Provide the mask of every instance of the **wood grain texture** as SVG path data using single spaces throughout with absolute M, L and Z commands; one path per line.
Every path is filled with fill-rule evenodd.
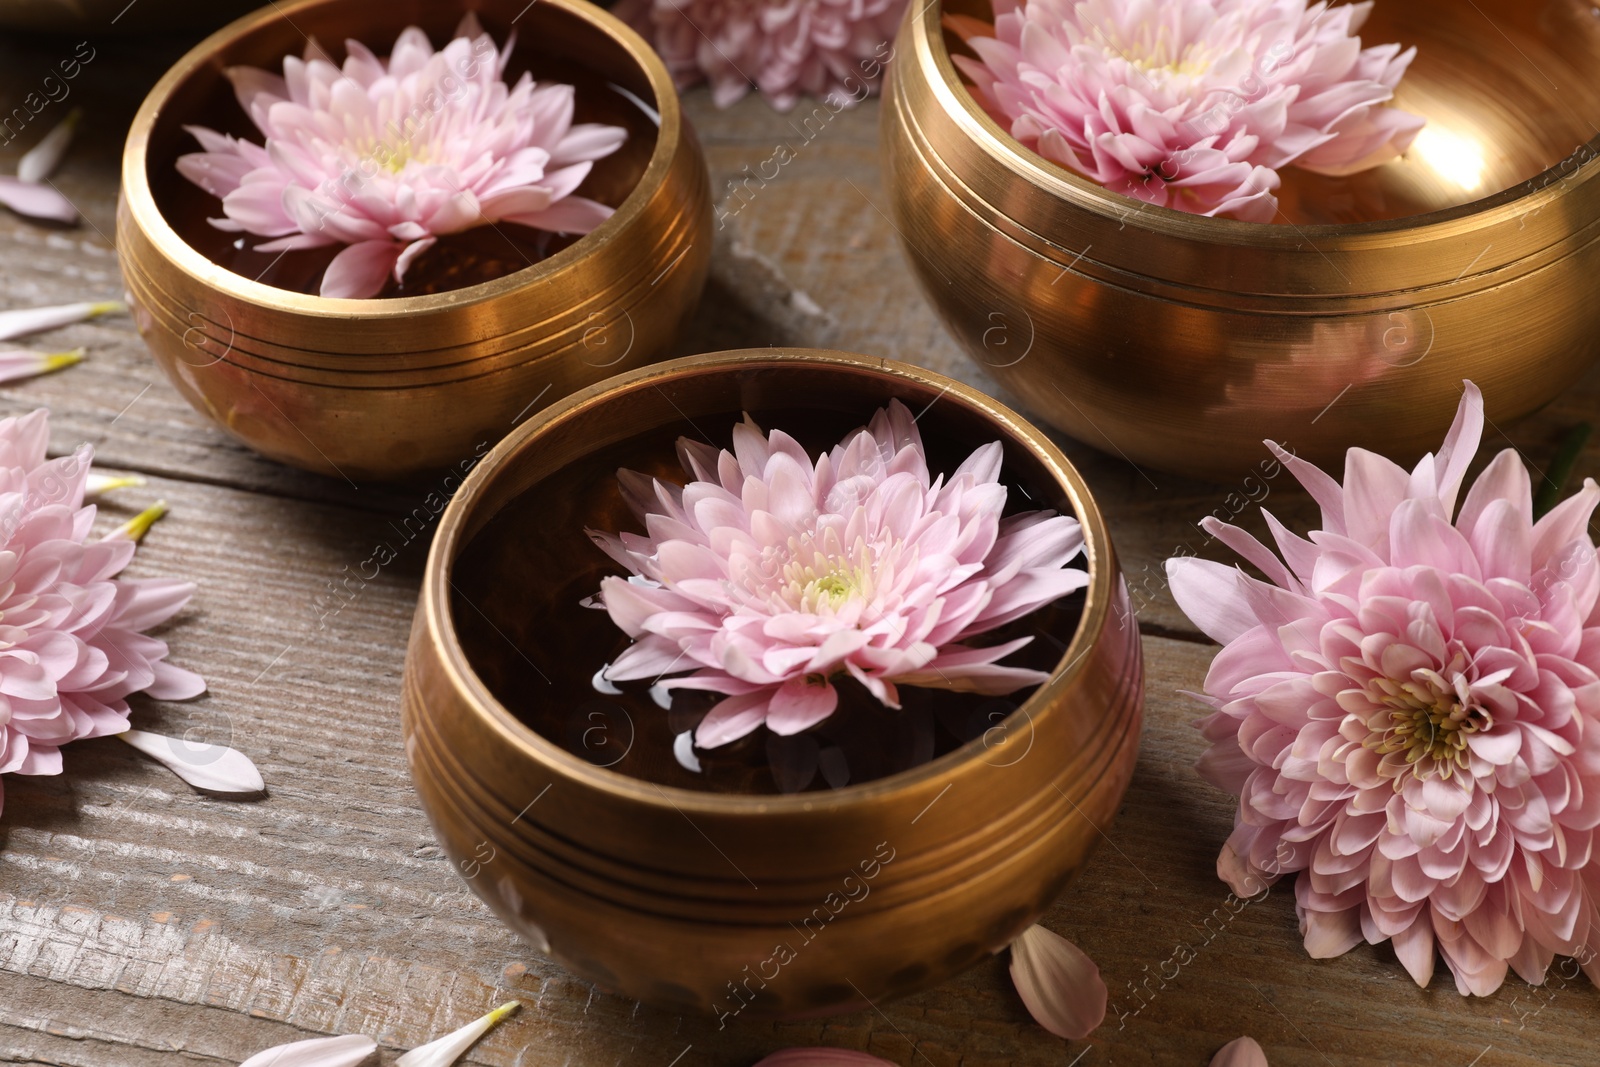
M 233 803 L 202 797 L 113 739 L 73 745 L 62 778 L 9 778 L 0 835 L 0 1062 L 101 1067 L 234 1064 L 270 1044 L 332 1032 L 370 1032 L 392 1056 L 515 996 L 527 1008 L 471 1052 L 467 1062 L 495 1067 L 746 1065 L 788 1044 L 864 1048 L 897 1064 L 978 1067 L 1015 1063 L 1202 1067 L 1221 1044 L 1246 1032 L 1261 1041 L 1275 1067 L 1592 1065 L 1596 992 L 1581 980 L 1532 991 L 1514 979 L 1490 999 L 1462 1000 L 1444 977 L 1418 991 L 1387 950 L 1362 948 L 1334 961 L 1309 961 L 1300 947 L 1287 886 L 1248 906 L 1232 904 L 1212 868 L 1233 804 L 1194 776 L 1196 707 L 1176 691 L 1199 688 L 1213 650 L 1175 610 L 1159 572 L 1163 558 L 1188 549 L 1224 558 L 1192 525 L 1201 514 L 1248 516 L 1263 501 L 1291 526 L 1312 521 L 1314 510 L 1282 473 L 1256 487 L 1190 483 L 1066 443 L 1105 508 L 1146 625 L 1149 715 L 1135 784 L 1091 865 L 1045 920 L 1099 961 L 1113 1000 L 1107 1023 L 1086 1042 L 1062 1043 L 1029 1022 L 998 958 L 927 994 L 840 1019 L 777 1025 L 682 1018 L 643 1007 L 577 981 L 509 935 L 441 855 L 411 791 L 397 729 L 399 670 L 426 542 L 404 519 L 432 487 L 349 486 L 287 470 L 244 452 L 194 414 L 158 374 L 125 319 L 61 330 L 50 347 L 91 346 L 81 368 L 0 391 L 0 414 L 50 406 L 57 450 L 91 439 L 108 466 L 151 474 L 149 486 L 119 492 L 101 520 L 109 526 L 160 495 L 174 506 L 135 559 L 132 575 L 184 575 L 201 583 L 193 605 L 165 629 L 176 662 L 205 673 L 211 693 L 189 704 L 138 703 L 139 727 L 233 743 L 257 761 L 271 790 L 260 802 Z M 683 351 L 785 343 L 833 346 L 917 361 L 991 390 L 994 386 L 957 351 L 915 289 L 881 208 L 874 105 L 829 119 L 774 179 L 745 196 L 727 188 L 805 130 L 753 99 L 720 113 L 697 91 L 687 104 L 708 150 L 723 211 L 713 282 Z M 120 125 L 178 47 L 105 44 L 77 86 L 91 118 L 59 182 L 90 219 L 77 230 L 44 230 L 0 215 L 0 306 L 56 302 L 118 291 L 110 230 Z M 1508 430 L 1535 469 L 1544 467 L 1566 427 L 1600 410 L 1600 375 L 1594 374 L 1536 419 Z M 58 41 L 0 45 L 0 104 L 27 90 Z M 359 572 L 381 542 L 399 557 L 369 579 Z M 1580 458 L 1579 474 L 1600 474 L 1600 442 Z

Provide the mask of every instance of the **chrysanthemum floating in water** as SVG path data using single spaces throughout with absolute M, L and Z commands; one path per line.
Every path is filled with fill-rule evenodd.
M 701 748 L 721 746 L 765 725 L 776 735 L 798 734 L 829 716 L 838 705 L 837 681 L 853 677 L 884 705 L 899 708 L 898 686 L 924 686 L 991 695 L 1003 695 L 1047 680 L 1045 672 L 998 663 L 1032 639 L 1027 637 L 983 647 L 966 643 L 1087 585 L 1088 573 L 1067 565 L 1084 547 L 1078 520 L 1043 510 L 1002 517 L 1008 490 L 999 482 L 1002 448 L 997 441 L 976 450 L 948 479 L 931 477 L 917 425 L 904 405 L 895 402 L 815 462 L 793 438 L 777 429 L 767 436 L 748 418 L 734 429 L 732 452 L 682 438 L 677 447 L 690 484 L 679 487 L 627 471 L 620 474 L 623 492 L 647 533 L 590 534 L 632 577 L 606 577 L 599 598 L 611 619 L 636 641 L 603 673 L 610 682 L 659 678 L 658 691 L 687 688 L 724 694 L 694 733 Z
M 994 0 L 995 25 L 955 15 L 945 21 L 980 57 L 953 57 L 984 106 L 1024 145 L 1107 188 L 1154 204 L 1205 215 L 1226 215 L 1268 223 L 1277 215 L 1278 170 L 1291 165 L 1326 175 L 1348 175 L 1388 162 L 1406 151 L 1424 124 L 1423 118 L 1387 105 L 1416 52 L 1391 44 L 1363 49 L 1356 33 L 1370 14 L 1372 3 L 1308 5 L 1298 0 Z
M 1456 505 L 1485 422 L 1481 395 L 1470 382 L 1443 448 L 1408 471 L 1362 448 L 1348 451 L 1343 482 L 1272 446 L 1322 508 L 1322 527 L 1301 538 L 1267 516 L 1278 554 L 1239 529 L 1208 519 L 1202 525 L 1264 574 L 1265 582 L 1222 564 L 1187 557 L 1167 563 L 1174 598 L 1201 630 L 1224 645 L 1206 677 L 1204 699 L 1216 710 L 1200 723 L 1211 746 L 1199 763 L 1205 777 L 1240 797 L 1235 828 L 1219 859 L 1219 872 L 1241 896 L 1292 872 L 1305 947 L 1317 959 L 1388 940 L 1418 985 L 1427 986 L 1440 953 L 1462 994 L 1489 995 L 1512 968 L 1530 983 L 1542 983 L 1555 954 L 1574 956 L 1591 976 L 1600 979 L 1600 870 L 1594 863 L 1600 808 L 1600 566 L 1588 525 L 1600 496 L 1594 480 L 1535 523 L 1528 472 L 1513 448 L 1500 452 Z
M 512 45 L 500 51 L 470 14 L 447 46 L 438 52 L 415 26 L 402 32 L 388 60 L 381 60 L 357 40 L 346 41 L 347 57 L 341 69 L 310 44 L 305 59 L 285 57 L 283 76 L 244 66 L 227 70 L 242 106 L 267 139 L 263 146 L 198 127 L 188 127 L 205 151 L 180 157 L 178 168 L 187 178 L 222 200 L 225 218 L 211 220 L 218 229 L 273 238 L 254 247 L 268 253 L 345 244 L 324 274 L 321 296 L 365 298 L 378 295 L 391 273 L 397 283 L 438 237 L 489 224 L 511 223 L 561 233 L 586 234 L 613 213 L 606 205 L 573 194 L 598 160 L 617 150 L 628 136 L 622 127 L 573 123 L 576 90 L 568 84 L 536 83 L 527 72 L 511 87 L 503 80 Z

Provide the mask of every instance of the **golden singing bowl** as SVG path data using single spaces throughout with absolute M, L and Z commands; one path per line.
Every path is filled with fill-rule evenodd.
M 578 975 L 626 996 L 667 1007 L 745 1018 L 795 1017 L 840 1011 L 932 986 L 1007 945 L 1048 907 L 1079 868 L 1116 810 L 1134 769 L 1143 706 L 1140 642 L 1105 524 L 1081 477 L 1045 435 L 988 397 L 936 373 L 880 359 L 817 350 L 761 349 L 693 356 L 629 372 L 550 406 L 519 427 L 474 470 L 445 512 L 428 559 L 404 675 L 403 727 L 412 776 L 436 834 L 475 892 L 514 930 Z M 633 714 L 597 711 L 591 674 L 607 651 L 560 622 L 611 568 L 582 528 L 634 529 L 614 480 L 616 457 L 639 447 L 628 465 L 665 473 L 676 466 L 672 440 L 690 434 L 724 445 L 741 411 L 764 425 L 834 441 L 893 397 L 918 412 L 934 469 L 987 441 L 1004 443 L 1004 476 L 1044 506 L 1072 512 L 1084 524 L 1089 583 L 1080 613 L 1028 617 L 1041 634 L 1029 647 L 1052 676 L 983 736 L 910 770 L 830 791 L 782 795 L 706 790 L 673 761 L 670 715 L 645 701 Z M 529 549 L 527 533 L 538 528 L 570 530 L 570 555 Z M 599 760 L 594 730 L 612 730 L 621 754 Z
M 117 244 L 138 328 L 167 374 L 193 405 L 251 448 L 286 463 L 350 479 L 395 478 L 465 462 L 504 435 L 524 412 L 619 371 L 655 359 L 691 314 L 709 270 L 711 213 L 706 165 L 663 64 L 643 40 L 613 16 L 581 0 L 365 3 L 358 0 L 299 0 L 270 6 L 231 25 L 197 46 L 157 83 L 135 118 L 124 155 Z M 617 156 L 601 160 L 578 192 L 618 205 L 615 214 L 592 233 L 520 270 L 453 290 L 388 299 L 328 299 L 258 282 L 249 275 L 277 269 L 271 255 L 248 252 L 226 268 L 234 237 L 206 225 L 221 204 L 177 174 L 174 160 L 197 147 L 182 126 L 196 124 L 259 140 L 221 72 L 233 64 L 278 69 L 285 54 L 300 55 L 309 34 L 339 59 L 343 41 L 354 37 L 385 56 L 404 27 L 416 24 L 442 45 L 469 7 L 500 44 L 514 28 L 518 46 L 507 71 L 579 84 L 577 121 L 643 121 Z M 509 231 L 536 232 L 506 224 L 468 231 L 491 254 L 512 257 Z
M 1419 48 L 1396 102 L 1429 122 L 1405 158 L 1352 178 L 1332 179 L 1286 168 L 1279 217 L 1273 225 L 1207 218 L 1156 207 L 1111 192 L 1024 149 L 974 101 L 950 59 L 950 49 L 966 47 L 940 27 L 945 11 L 990 19 L 986 0 L 911 5 L 899 34 L 883 114 L 883 144 L 896 226 L 925 293 L 968 353 L 1046 420 L 1076 437 L 1140 464 L 1229 480 L 1260 459 L 1262 437 L 1275 438 L 1315 462 L 1331 462 L 1354 443 L 1403 458 L 1437 445 L 1451 421 L 1465 377 L 1483 386 L 1489 416 L 1497 422 L 1530 413 L 1569 386 L 1592 361 L 1600 331 L 1600 80 L 1600 23 L 1588 2 L 1379 0 L 1361 36 L 1367 45 L 1396 41 Z

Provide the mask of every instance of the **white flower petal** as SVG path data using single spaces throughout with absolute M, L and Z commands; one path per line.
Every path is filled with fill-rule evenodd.
M 18 380 L 52 372 L 74 365 L 82 360 L 84 349 L 80 348 L 72 351 L 57 353 L 46 353 L 23 349 L 0 351 L 0 382 Z
M 109 314 L 126 310 L 125 305 L 117 301 L 99 301 L 78 303 L 56 306 L 0 311 L 0 341 L 8 340 Z
M 520 1002 L 513 1001 L 502 1005 L 483 1017 L 429 1044 L 411 1050 L 396 1061 L 395 1067 L 450 1067 L 480 1038 L 502 1020 L 520 1008 Z
M 154 523 L 167 514 L 169 509 L 166 500 L 159 500 L 105 536 L 102 541 L 129 540 L 140 541 Z
M 55 171 L 70 144 L 82 114 L 81 108 L 74 108 L 64 119 L 46 134 L 44 138 L 23 156 L 17 166 L 17 177 L 28 183 L 41 183 Z
M 140 475 L 113 475 L 98 473 L 91 471 L 86 480 L 85 491 L 86 495 L 98 495 L 118 489 L 143 486 L 147 481 Z
M 1268 1067 L 1268 1062 L 1263 1051 L 1258 1043 L 1250 1037 L 1240 1037 L 1224 1046 L 1211 1061 L 1210 1067 Z
M 242 1063 L 239 1067 L 357 1067 L 376 1053 L 376 1044 L 370 1037 L 351 1035 L 305 1040 L 278 1046 L 259 1052 Z
M 128 730 L 118 736 L 137 750 L 161 763 L 195 788 L 206 792 L 230 795 L 249 795 L 265 792 L 265 783 L 259 771 L 248 757 L 235 749 L 226 746 L 190 743 L 179 739 L 137 730 Z
M 1061 1037 L 1077 1040 L 1086 1036 L 1103 1022 L 1107 1003 L 1107 990 L 1094 962 L 1070 941 L 1036 924 L 1030 927 L 1012 943 L 1010 973 L 1017 990 L 1033 1018 L 1048 1031 Z

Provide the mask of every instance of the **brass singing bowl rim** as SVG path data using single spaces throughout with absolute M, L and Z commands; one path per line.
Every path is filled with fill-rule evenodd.
M 445 510 L 427 558 L 418 609 L 437 645 L 445 677 L 460 698 L 505 744 L 553 773 L 625 801 L 658 809 L 726 816 L 764 816 L 859 809 L 882 797 L 933 782 L 985 751 L 981 737 L 914 769 L 821 794 L 717 794 L 652 783 L 589 763 L 541 736 L 509 711 L 491 692 L 470 664 L 455 629 L 450 606 L 453 567 L 474 513 L 498 477 L 506 475 L 547 429 L 577 421 L 621 393 L 642 391 L 665 383 L 715 374 L 804 364 L 901 380 L 968 407 L 992 425 L 998 434 L 1027 450 L 1064 492 L 1084 532 L 1084 554 L 1090 580 L 1083 609 L 1071 642 L 1045 682 L 1005 720 L 1007 724 L 1052 713 L 1057 694 L 1069 688 L 1083 670 L 1089 648 L 1101 635 L 1114 604 L 1118 575 L 1108 530 L 1085 480 L 1050 438 L 1013 410 L 973 388 L 930 370 L 897 361 L 834 350 L 772 347 L 697 354 L 647 366 L 607 379 L 538 411 L 505 437 L 470 473 Z M 1065 701 L 1054 713 L 1070 713 Z
M 631 27 L 603 8 L 582 0 L 538 0 L 544 7 L 556 7 L 611 37 L 648 78 L 659 122 L 654 149 L 643 174 L 613 215 L 590 233 L 543 260 L 501 278 L 435 294 L 377 299 L 326 298 L 268 285 L 237 274 L 199 253 L 172 228 L 156 205 L 147 172 L 150 136 L 174 91 L 224 47 L 271 22 L 293 22 L 293 16 L 307 10 L 355 0 L 294 0 L 288 3 L 274 3 L 224 26 L 192 48 L 153 86 L 134 117 L 122 156 L 122 195 L 133 220 L 159 252 L 175 265 L 189 281 L 232 299 L 276 313 L 291 312 L 318 319 L 379 321 L 423 313 L 461 309 L 489 302 L 534 285 L 584 257 L 599 242 L 628 227 L 644 209 L 649 193 L 663 183 L 685 132 L 680 103 L 672 78 L 658 55 Z
M 1572 164 L 1570 155 L 1525 181 L 1461 205 L 1394 219 L 1352 223 L 1286 224 L 1204 216 L 1156 205 L 1114 192 L 1026 148 L 985 111 L 960 76 L 946 47 L 942 24 L 944 0 L 933 0 L 911 16 L 912 42 L 919 59 L 929 60 L 939 76 L 927 80 L 945 110 L 983 151 L 1025 182 L 1101 217 L 1129 221 L 1157 234 L 1185 239 L 1246 246 L 1311 237 L 1334 241 L 1333 249 L 1358 248 L 1369 238 L 1382 238 L 1434 228 L 1447 232 L 1463 220 L 1472 220 L 1474 230 L 1510 220 L 1529 209 L 1522 201 L 1543 195 L 1557 196 L 1550 178 Z M 1586 179 L 1600 171 L 1600 130 L 1587 143 L 1589 158 L 1580 162 L 1572 173 Z M 1130 203 L 1139 208 L 1128 213 Z

